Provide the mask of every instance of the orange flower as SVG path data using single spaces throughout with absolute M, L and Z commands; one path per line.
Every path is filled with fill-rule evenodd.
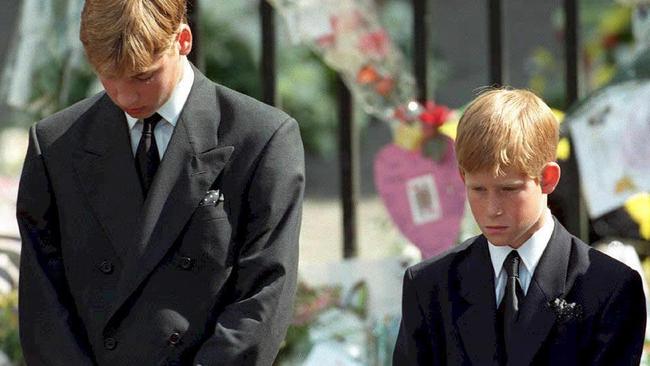
M 380 77 L 376 69 L 371 65 L 365 65 L 359 71 L 357 75 L 357 82 L 363 85 L 373 83 L 377 81 Z

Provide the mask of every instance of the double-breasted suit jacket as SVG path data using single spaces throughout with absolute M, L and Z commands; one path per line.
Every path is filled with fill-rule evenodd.
M 20 336 L 28 365 L 271 365 L 291 319 L 296 282 L 299 233 L 304 182 L 304 155 L 297 122 L 282 112 L 212 82 L 195 69 L 194 84 L 146 199 L 143 195 L 137 175 L 124 113 L 102 92 L 37 123 L 30 131 L 30 142 L 19 189 L 17 215 L 23 243 L 19 292 Z M 219 191 L 224 199 L 214 204 L 201 204 L 208 191 Z
M 645 298 L 639 274 L 625 265 L 591 248 L 567 232 L 556 219 L 554 231 L 536 269 L 520 309 L 518 319 L 513 331 L 512 344 L 508 344 L 509 365 L 638 365 L 641 356 L 646 324 Z M 479 236 L 469 240 L 445 255 L 423 262 L 408 269 L 404 278 L 402 320 L 393 360 L 395 365 L 498 365 L 498 355 L 494 274 L 485 237 Z

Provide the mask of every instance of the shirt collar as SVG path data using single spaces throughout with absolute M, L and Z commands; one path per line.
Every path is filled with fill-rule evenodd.
M 194 74 L 191 65 L 185 56 L 182 57 L 183 68 L 181 80 L 176 85 L 170 97 L 156 112 L 167 122 L 175 127 L 185 104 L 187 100 L 193 84 L 194 78 Z M 134 127 L 138 120 L 125 113 L 129 129 L 130 131 Z
M 532 276 L 539 261 L 550 239 L 553 232 L 555 223 L 549 209 L 545 209 L 544 216 L 544 225 L 538 230 L 516 250 L 520 256 L 525 267 Z M 488 241 L 488 248 L 496 280 L 498 278 L 503 266 L 504 261 L 513 248 L 506 246 L 496 246 Z

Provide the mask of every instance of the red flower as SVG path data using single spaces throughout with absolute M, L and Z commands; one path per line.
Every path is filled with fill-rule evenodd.
M 393 91 L 395 85 L 395 81 L 391 78 L 382 78 L 382 79 L 378 81 L 375 85 L 375 91 L 381 95 L 381 96 L 386 97 Z
M 338 30 L 340 20 L 336 15 L 332 15 L 329 20 L 332 32 L 317 39 L 316 41 L 319 46 L 323 48 L 327 48 L 335 44 L 337 39 L 337 28 Z
M 335 32 L 338 31 L 340 22 L 339 16 L 333 15 L 330 17 L 330 25 L 331 27 Z
M 327 48 L 335 44 L 336 40 L 336 35 L 332 33 L 321 37 L 316 40 L 317 44 L 322 48 Z
M 432 101 L 427 101 L 424 107 L 424 111 L 420 114 L 419 118 L 425 126 L 436 128 L 441 126 L 448 119 L 451 112 L 446 106 L 436 104 Z
M 607 34 L 609 35 L 605 35 L 601 40 L 602 47 L 606 49 L 606 50 L 614 48 L 619 42 L 619 36 L 616 34 Z
M 383 57 L 387 54 L 390 41 L 389 37 L 384 29 L 377 31 L 368 33 L 361 38 L 359 46 L 361 51 L 365 54 L 375 55 L 376 56 Z
M 393 118 L 394 118 L 402 122 L 410 122 L 410 119 L 407 113 L 406 107 L 404 106 L 398 106 L 394 111 Z

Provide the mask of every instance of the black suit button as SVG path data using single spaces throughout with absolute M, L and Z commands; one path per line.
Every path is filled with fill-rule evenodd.
M 174 332 L 169 336 L 168 340 L 171 345 L 176 345 L 179 343 L 180 339 L 180 333 L 176 332 Z
M 116 348 L 117 342 L 114 338 L 110 337 L 104 339 L 104 347 L 108 350 L 112 350 Z
M 181 268 L 187 270 L 191 269 L 193 265 L 193 261 L 191 258 L 187 257 L 181 257 L 180 260 L 180 264 Z
M 110 261 L 106 260 L 102 262 L 99 267 L 102 272 L 106 274 L 109 274 L 113 272 L 113 265 Z

